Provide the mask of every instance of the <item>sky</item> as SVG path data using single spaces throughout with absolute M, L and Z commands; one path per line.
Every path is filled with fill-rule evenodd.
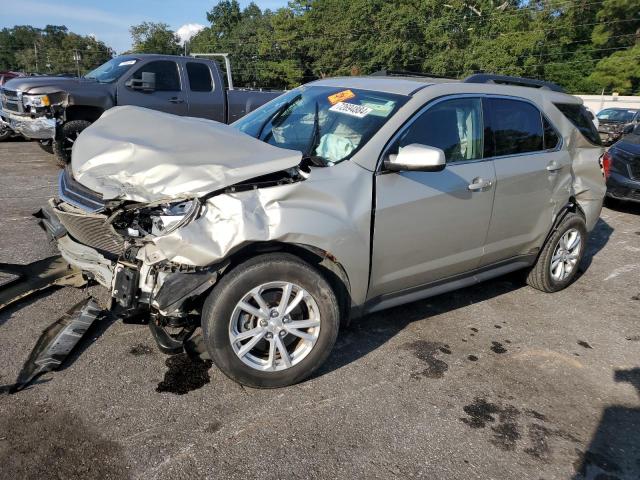
M 16 25 L 31 25 L 35 27 L 43 27 L 47 24 L 66 25 L 70 31 L 84 35 L 92 34 L 120 53 L 128 49 L 131 44 L 129 26 L 146 21 L 167 23 L 176 31 L 185 25 L 182 31 L 187 32 L 196 30 L 193 25 L 207 25 L 206 12 L 216 4 L 218 0 L 41 0 L 18 0 L 16 1 L 3 1 L 0 10 L 0 28 L 9 27 Z M 262 9 L 275 9 L 287 4 L 287 0 L 253 0 Z M 250 0 L 238 0 L 243 8 Z

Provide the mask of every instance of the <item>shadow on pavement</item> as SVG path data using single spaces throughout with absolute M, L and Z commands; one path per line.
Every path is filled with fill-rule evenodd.
M 576 475 L 573 480 L 595 480 L 636 479 L 640 478 L 640 408 L 633 408 L 625 406 L 616 405 L 605 408 L 597 428 L 588 447 L 575 464 Z M 640 399 L 640 367 L 627 370 L 615 370 L 614 379 L 618 382 L 630 383 L 636 390 Z

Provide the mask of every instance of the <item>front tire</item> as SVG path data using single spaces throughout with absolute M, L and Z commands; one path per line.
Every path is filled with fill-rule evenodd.
M 53 145 L 53 141 L 51 140 L 39 140 L 38 143 L 39 147 L 44 151 L 50 154 L 54 154 Z
M 7 140 L 13 135 L 13 131 L 9 128 L 7 127 L 3 127 L 5 128 L 0 128 L 0 142 L 6 141 Z
M 335 294 L 326 279 L 314 268 L 291 254 L 275 253 L 258 256 L 240 265 L 224 276 L 214 288 L 205 303 L 202 316 L 202 323 L 205 345 L 214 363 L 230 378 L 244 385 L 259 388 L 275 388 L 295 384 L 310 376 L 327 358 L 335 342 L 339 326 L 339 305 Z
M 534 288 L 548 293 L 556 292 L 565 288 L 575 280 L 579 265 L 585 250 L 587 238 L 587 230 L 583 217 L 576 213 L 570 212 L 562 221 L 545 245 L 536 263 L 527 275 L 527 283 Z
M 72 149 L 73 145 L 81 132 L 89 126 L 91 125 L 91 122 L 86 120 L 73 120 L 64 123 L 60 129 L 57 140 L 53 144 L 53 148 L 56 155 L 56 158 L 61 167 L 63 167 L 70 162 Z

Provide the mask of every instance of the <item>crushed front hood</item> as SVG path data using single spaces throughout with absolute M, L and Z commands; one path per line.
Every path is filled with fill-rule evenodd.
M 264 175 L 292 168 L 299 164 L 302 156 L 301 152 L 275 147 L 247 135 L 230 126 L 209 120 L 178 116 L 138 107 L 124 106 L 110 109 L 80 135 L 73 146 L 71 166 L 75 179 L 90 189 L 101 194 L 105 200 L 116 199 L 149 202 L 165 199 L 203 195 L 231 185 Z

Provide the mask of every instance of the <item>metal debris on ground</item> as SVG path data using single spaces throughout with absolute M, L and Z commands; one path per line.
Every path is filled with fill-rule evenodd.
M 28 385 L 38 376 L 46 372 L 58 369 L 62 364 L 68 355 L 79 342 L 90 327 L 102 312 L 95 300 L 91 298 L 87 298 L 74 306 L 58 320 L 44 330 L 42 334 L 20 372 L 15 384 L 10 392 L 15 393 L 23 389 Z
M 58 255 L 50 257 L 25 265 L 0 263 L 0 271 L 17 277 L 0 287 L 0 310 L 13 303 L 31 294 L 55 285 L 80 287 L 87 283 L 81 271 L 69 265 L 63 257 Z

